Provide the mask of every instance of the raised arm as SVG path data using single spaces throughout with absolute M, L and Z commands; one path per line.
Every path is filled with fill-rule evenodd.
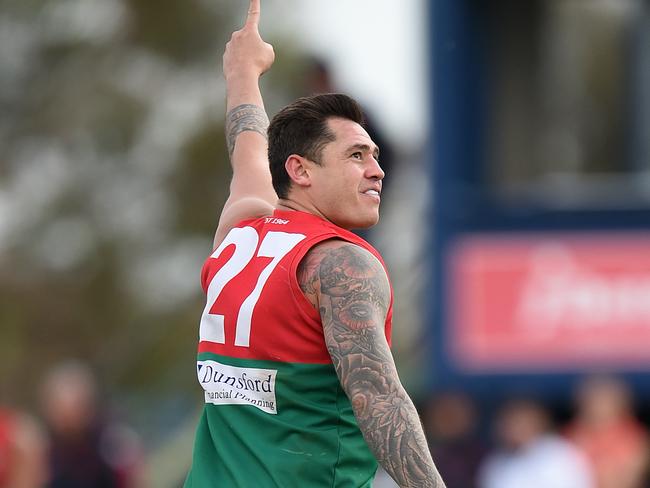
M 326 343 L 342 387 L 350 399 L 359 426 L 368 445 L 382 466 L 401 487 L 428 487 L 443 488 L 444 484 L 433 463 L 416 409 L 400 382 L 384 332 L 384 324 L 390 300 L 390 290 L 386 274 L 382 266 L 374 256 L 358 246 L 340 241 L 327 241 L 313 248 L 301 263 L 298 274 L 298 280 L 304 293 L 320 311 Z
M 262 40 L 258 30 L 260 14 L 260 0 L 250 0 L 248 15 L 243 28 L 233 33 L 231 39 L 227 44 L 223 58 L 223 71 L 226 82 L 227 97 L 226 136 L 229 155 L 233 171 L 229 197 L 222 211 L 215 237 L 215 246 L 219 244 L 231 228 L 243 219 L 271 214 L 278 198 L 272 187 L 267 155 L 267 146 L 266 133 L 268 123 L 259 86 L 259 77 L 272 66 L 274 59 L 273 47 Z

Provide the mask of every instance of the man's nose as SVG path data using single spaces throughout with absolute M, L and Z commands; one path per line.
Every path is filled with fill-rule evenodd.
M 369 166 L 369 168 L 367 173 L 367 177 L 374 179 L 381 180 L 386 176 L 380 165 L 378 161 L 372 156 L 372 161 Z

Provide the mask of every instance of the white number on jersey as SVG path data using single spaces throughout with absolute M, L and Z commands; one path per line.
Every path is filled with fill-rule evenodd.
M 250 343 L 251 323 L 254 308 L 270 275 L 283 257 L 287 254 L 301 241 L 306 237 L 302 234 L 278 232 L 271 231 L 267 233 L 258 248 L 259 236 L 256 230 L 252 227 L 232 228 L 210 258 L 217 258 L 230 244 L 235 246 L 234 253 L 226 263 L 218 270 L 209 284 L 207 294 L 207 303 L 202 315 L 199 335 L 201 341 L 207 341 L 225 344 L 224 315 L 209 312 L 228 282 L 238 275 L 254 257 L 257 248 L 257 257 L 269 257 L 273 258 L 261 272 L 253 290 L 240 306 L 237 318 L 234 345 L 248 347 Z

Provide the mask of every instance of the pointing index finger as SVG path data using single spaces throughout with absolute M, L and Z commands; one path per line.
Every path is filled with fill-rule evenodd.
M 261 11 L 261 0 L 250 0 L 247 18 L 246 21 L 246 25 L 251 25 L 257 27 L 259 24 L 260 15 Z

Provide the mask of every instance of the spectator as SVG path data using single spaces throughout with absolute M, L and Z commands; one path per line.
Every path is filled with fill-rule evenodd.
M 8 408 L 0 408 L 0 487 L 7 488 L 41 488 L 46 478 L 45 441 L 44 437 L 37 423 L 31 417 Z
M 98 408 L 97 388 L 94 376 L 85 365 L 77 363 L 67 363 L 53 369 L 45 378 L 42 390 L 44 413 L 51 439 L 49 456 L 51 476 L 47 487 L 52 488 L 126 488 L 134 486 L 139 458 L 139 447 L 136 439 L 129 429 L 123 426 L 107 422 L 102 418 Z
M 586 379 L 577 389 L 577 414 L 567 429 L 567 436 L 586 453 L 595 474 L 597 488 L 640 488 L 643 484 L 644 473 L 647 467 L 648 445 L 647 433 L 644 427 L 635 417 L 632 410 L 631 394 L 623 382 L 613 377 L 600 376 Z
M 424 411 L 424 424 L 433 458 L 448 488 L 475 488 L 478 469 L 486 452 L 485 446 L 476 433 L 477 415 L 475 407 L 471 399 L 462 393 L 448 392 L 435 396 Z
M 507 403 L 498 414 L 496 431 L 501 446 L 487 457 L 479 472 L 479 480 L 478 484 L 480 488 L 594 488 L 594 483 L 587 459 L 575 446 L 550 431 L 550 421 L 544 408 L 539 404 L 529 400 L 514 400 Z

